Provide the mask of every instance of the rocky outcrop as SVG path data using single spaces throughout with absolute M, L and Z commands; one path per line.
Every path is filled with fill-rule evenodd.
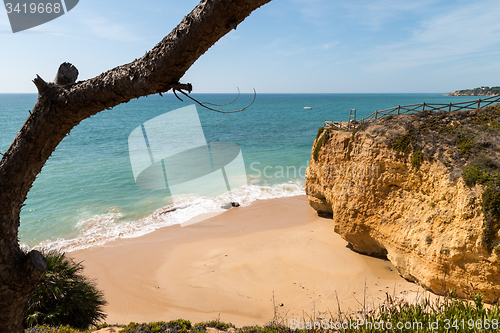
M 424 112 L 380 119 L 361 126 L 355 131 L 324 130 L 314 142 L 311 161 L 306 174 L 306 191 L 311 206 L 320 212 L 333 213 L 334 228 L 356 251 L 373 256 L 386 256 L 394 265 L 402 276 L 440 294 L 454 288 L 460 297 L 482 292 L 486 301 L 500 298 L 500 239 L 497 212 L 484 204 L 485 185 L 466 183 L 462 175 L 464 168 L 471 165 L 492 174 L 500 168 L 500 106 L 468 112 L 436 113 Z
M 454 91 L 448 94 L 450 96 L 493 96 L 500 95 L 500 87 L 498 86 L 496 87 L 481 87 L 473 89 L 469 89 L 461 90 Z

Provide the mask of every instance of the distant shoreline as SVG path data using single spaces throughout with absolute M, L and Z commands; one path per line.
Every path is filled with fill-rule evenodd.
M 460 90 L 454 91 L 448 94 L 450 96 L 493 96 L 500 95 L 500 86 L 495 86 L 497 87 L 477 87 L 479 88 Z

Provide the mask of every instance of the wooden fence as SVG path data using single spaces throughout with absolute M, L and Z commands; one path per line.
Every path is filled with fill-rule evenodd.
M 339 129 L 351 129 L 356 127 L 357 125 L 380 118 L 386 117 L 392 115 L 397 115 L 423 111 L 445 111 L 449 112 L 456 111 L 472 110 L 500 102 L 500 96 L 493 96 L 473 101 L 445 104 L 447 103 L 425 103 L 401 106 L 394 107 L 382 110 L 378 110 L 356 122 L 354 111 L 354 119 L 352 119 L 352 111 L 348 122 L 325 121 L 325 128 L 333 127 Z

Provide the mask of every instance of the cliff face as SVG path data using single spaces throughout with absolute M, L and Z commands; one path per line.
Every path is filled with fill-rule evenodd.
M 314 144 L 311 162 L 306 174 L 306 190 L 311 206 L 319 211 L 333 213 L 334 229 L 358 252 L 378 256 L 387 256 L 403 277 L 437 293 L 442 293 L 454 288 L 460 297 L 479 292 L 483 293 L 487 302 L 500 297 L 500 237 L 496 212 L 483 203 L 491 197 L 483 195 L 486 185 L 463 180 L 462 173 L 466 166 L 474 165 L 486 175 L 490 170 L 492 176 L 500 167 L 496 161 L 500 161 L 500 106 L 470 112 L 440 113 L 420 113 L 376 120 L 353 132 L 326 130 L 319 135 Z M 496 192 L 496 182 L 491 185 Z M 494 208 L 500 202 L 493 201 Z

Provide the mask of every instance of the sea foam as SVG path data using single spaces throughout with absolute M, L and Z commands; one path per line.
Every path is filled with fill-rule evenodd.
M 174 204 L 161 208 L 146 216 L 135 221 L 121 221 L 123 214 L 115 212 L 93 216 L 79 221 L 75 226 L 79 231 L 79 236 L 69 239 L 60 238 L 56 240 L 47 240 L 35 246 L 35 249 L 53 250 L 69 252 L 96 246 L 100 246 L 117 239 L 138 237 L 152 232 L 160 228 L 184 223 L 204 213 L 222 213 L 231 207 L 231 202 L 237 202 L 243 207 L 250 205 L 253 201 L 296 196 L 305 194 L 303 182 L 289 182 L 270 186 L 249 185 L 236 189 L 213 198 L 195 196 L 175 197 Z

